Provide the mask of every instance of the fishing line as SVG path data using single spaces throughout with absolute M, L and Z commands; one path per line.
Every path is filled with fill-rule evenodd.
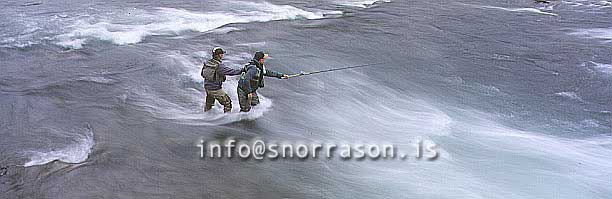
M 337 71 L 342 70 L 358 68 L 371 66 L 378 65 L 386 63 L 390 63 L 390 61 L 386 61 L 384 62 L 380 62 L 364 64 L 351 66 L 335 68 L 328 69 L 324 70 L 320 70 L 308 72 L 301 72 L 296 74 L 288 75 L 288 78 L 310 75 L 321 73 Z

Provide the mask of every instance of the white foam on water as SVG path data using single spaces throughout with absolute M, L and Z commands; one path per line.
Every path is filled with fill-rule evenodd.
M 589 9 L 602 10 L 600 9 L 612 8 L 612 2 L 608 1 L 600 1 L 594 0 L 596 1 L 590 0 L 578 0 L 576 1 L 562 1 L 563 4 L 567 4 L 573 7 Z
M 204 12 L 204 13 L 172 8 L 158 8 L 152 11 L 140 10 L 131 11 L 128 18 L 120 16 L 125 13 L 115 14 L 102 19 L 97 19 L 79 20 L 69 28 L 73 29 L 69 32 L 58 36 L 56 44 L 68 48 L 82 48 L 82 45 L 89 39 L 96 39 L 111 42 L 118 45 L 135 44 L 143 41 L 145 37 L 153 35 L 177 35 L 185 31 L 208 32 L 228 24 L 238 23 L 261 22 L 280 20 L 303 19 L 322 19 L 327 11 L 315 11 L 311 12 L 288 5 L 277 5 L 266 2 L 243 2 L 231 2 L 233 10 L 229 11 Z M 235 31 L 237 28 L 227 28 L 214 33 L 221 33 Z
M 441 136 L 449 134 L 448 128 L 454 122 L 447 114 L 426 101 L 379 84 L 368 84 L 370 77 L 358 71 L 347 70 L 342 77 L 330 78 L 323 75 L 309 77 L 310 84 L 316 83 L 315 90 L 308 91 L 318 94 L 304 94 L 304 98 L 311 100 L 318 105 L 309 107 L 307 112 L 301 112 L 307 117 L 320 118 L 320 122 L 316 126 L 333 126 L 334 137 L 327 137 L 323 139 L 334 140 L 351 140 L 357 137 L 371 141 L 386 141 L 419 136 L 426 137 L 430 135 L 435 136 Z M 343 100 L 326 103 L 318 103 L 319 100 L 324 101 L 333 99 L 337 96 L 345 96 Z M 363 101 L 351 96 L 356 94 L 350 91 L 359 91 L 359 98 L 373 99 L 371 101 Z M 424 135 L 424 131 L 429 134 Z
M 134 91 L 135 97 L 137 100 L 136 104 L 153 115 L 155 118 L 171 120 L 175 123 L 195 125 L 214 126 L 221 125 L 243 120 L 254 120 L 261 117 L 265 113 L 272 107 L 272 100 L 260 95 L 260 104 L 256 106 L 252 107 L 251 111 L 246 113 L 242 112 L 239 112 L 239 105 L 237 99 L 237 94 L 235 91 L 234 85 L 225 84 L 223 88 L 232 100 L 233 111 L 229 113 L 224 113 L 221 106 L 217 101 L 215 106 L 208 112 L 203 112 L 205 93 L 194 90 L 190 93 L 190 98 L 193 103 L 199 106 L 183 106 L 175 102 L 163 99 L 154 95 L 138 91 Z
M 54 37 L 59 33 L 56 31 L 63 31 L 65 27 L 73 21 L 72 15 L 70 16 L 61 14 L 57 14 L 50 16 L 43 14 L 38 15 L 32 12 L 19 12 L 13 16 L 3 19 L 3 25 L 12 24 L 9 26 L 5 26 L 0 33 L 0 48 L 27 48 L 36 45 L 48 43 L 50 41 L 54 42 Z
M 77 134 L 72 137 L 73 143 L 66 146 L 62 148 L 49 150 L 45 151 L 32 151 L 30 157 L 30 161 L 27 162 L 22 166 L 27 167 L 39 165 L 43 165 L 56 160 L 67 163 L 81 163 L 87 160 L 88 157 L 94 144 L 93 131 L 90 127 L 85 129 L 84 134 Z
M 508 8 L 493 6 L 477 6 L 477 7 L 490 9 L 494 9 L 507 11 L 514 12 L 526 12 L 540 14 L 555 16 L 557 16 L 557 14 L 549 12 L 545 12 L 541 10 L 534 8 Z
M 6 38 L 1 41 L 0 42 L 0 47 L 7 48 L 25 48 L 34 45 L 39 44 L 39 42 L 28 40 L 23 41 L 21 40 L 16 40 L 15 38 L 9 37 L 10 38 Z
M 253 42 L 249 43 L 244 43 L 234 44 L 237 46 L 255 47 L 262 47 L 266 45 L 266 42 Z
M 440 157 L 434 161 L 415 162 L 410 160 L 403 162 L 386 161 L 382 164 L 365 162 L 354 163 L 350 161 L 342 162 L 342 167 L 328 167 L 340 176 L 336 178 L 349 186 L 364 187 L 377 187 L 376 179 L 398 182 L 385 184 L 384 188 L 395 190 L 393 198 L 401 198 L 400 194 L 411 193 L 414 198 L 432 196 L 460 196 L 468 198 L 495 198 L 500 195 L 510 198 L 558 198 L 560 194 L 572 199 L 579 195 L 594 199 L 603 192 L 612 191 L 612 182 L 607 181 L 612 175 L 612 159 L 606 157 L 612 154 L 611 138 L 606 136 L 573 139 L 554 136 L 555 132 L 544 133 L 521 130 L 506 126 L 496 120 L 497 116 L 470 109 L 455 108 L 443 104 L 438 108 L 435 101 L 423 100 L 408 94 L 377 84 L 367 84 L 369 76 L 359 75 L 358 71 L 347 71 L 348 75 L 331 79 L 326 78 L 321 85 L 321 90 L 331 89 L 325 84 L 340 84 L 344 89 L 329 91 L 335 95 L 347 95 L 345 103 L 322 103 L 302 113 L 306 117 L 316 117 L 322 120 L 316 126 L 332 127 L 333 133 L 318 137 L 309 134 L 308 139 L 319 139 L 329 141 L 366 141 L 380 144 L 390 142 L 400 148 L 401 152 L 407 152 L 411 141 L 415 140 L 434 141 L 439 147 Z M 358 88 L 361 96 L 376 102 L 372 103 L 352 99 L 346 90 L 353 91 Z M 586 128 L 600 127 L 597 120 L 584 120 L 576 128 Z M 315 80 L 323 76 L 312 76 L 310 80 Z M 498 92 L 495 87 L 489 89 Z M 407 182 L 400 179 L 412 179 Z M 553 187 L 549 182 L 556 182 Z M 540 181 L 528 180 L 536 178 Z M 550 195 L 553 191 L 558 195 Z
M 345 6 L 358 7 L 363 8 L 367 8 L 372 6 L 378 2 L 392 2 L 389 0 L 349 0 L 343 0 L 345 1 L 336 2 L 336 4 Z
M 582 29 L 578 29 L 571 33 L 569 34 L 583 37 L 587 38 L 600 39 L 604 40 L 608 42 L 612 41 L 612 27 L 608 28 L 602 28 Z
M 86 45 L 86 39 L 74 39 L 72 40 L 67 40 L 56 42 L 56 44 L 61 46 L 73 49 L 78 49 L 82 48 L 85 43 Z
M 612 175 L 612 159 L 608 158 L 612 151 L 611 139 L 609 135 L 592 137 L 580 139 L 557 137 L 550 134 L 543 134 L 536 132 L 524 131 L 505 126 L 493 120 L 487 114 L 473 113 L 461 114 L 466 117 L 464 121 L 456 122 L 453 130 L 460 132 L 466 132 L 454 137 L 460 142 L 447 143 L 459 146 L 440 146 L 455 149 L 453 154 L 446 154 L 463 162 L 480 161 L 479 163 L 472 162 L 481 167 L 473 169 L 472 173 L 479 176 L 479 180 L 498 189 L 510 191 L 515 195 L 511 198 L 532 198 L 538 194 L 545 194 L 558 189 L 564 190 L 557 194 L 572 196 L 597 196 L 599 191 L 611 191 L 612 182 L 608 180 Z M 548 186 L 547 181 L 566 182 L 563 186 Z M 537 182 L 525 180 L 538 177 L 543 181 Z M 485 189 L 477 191 L 479 193 L 490 193 Z M 458 151 L 455 147 L 471 149 Z M 505 178 L 502 182 L 498 181 L 500 177 Z M 577 184 L 584 185 L 584 187 L 576 187 Z M 595 121 L 586 121 L 590 125 Z M 525 190 L 529 187 L 533 190 Z M 496 189 L 493 193 L 499 193 Z
M 226 81 L 223 84 L 223 90 L 229 95 L 232 100 L 232 112 L 228 113 L 223 113 L 223 106 L 216 102 L 215 106 L 208 112 L 203 111 L 206 92 L 190 88 L 178 90 L 177 94 L 187 98 L 191 105 L 180 104 L 176 102 L 164 99 L 153 94 L 145 92 L 141 89 L 131 91 L 135 96 L 136 104 L 154 115 L 155 118 L 172 120 L 176 123 L 196 125 L 220 125 L 234 122 L 242 120 L 253 120 L 261 117 L 265 113 L 269 111 L 273 105 L 272 100 L 260 94 L 259 95 L 260 104 L 256 106 L 252 107 L 251 111 L 246 113 L 240 111 L 237 94 L 237 88 L 238 82 L 236 76 L 228 76 Z M 183 68 L 179 75 L 186 76 L 192 81 L 203 85 L 203 78 L 200 76 L 201 64 L 194 61 L 187 55 L 182 54 L 178 52 L 170 52 L 166 55 Z M 240 57 L 230 56 L 224 57 L 224 65 L 235 68 L 242 66 L 248 59 L 243 58 L 249 54 L 243 53 L 237 55 Z M 204 59 L 209 56 L 207 52 L 201 51 L 199 52 L 194 52 L 193 55 L 200 56 Z
M 579 101 L 583 101 L 581 97 L 579 97 L 577 93 L 573 92 L 569 92 L 569 91 L 567 92 L 563 92 L 555 93 L 555 95 L 565 97 L 570 99 Z
M 472 87 L 476 90 L 480 93 L 485 94 L 483 95 L 490 96 L 505 95 L 505 93 L 503 92 L 498 88 L 492 85 L 485 85 L 478 83 L 476 83 L 472 86 L 471 84 L 470 87 Z
M 97 83 L 104 84 L 109 84 L 116 83 L 117 81 L 103 77 L 99 76 L 85 76 L 77 78 L 78 81 L 84 81 Z
M 220 34 L 225 34 L 236 31 L 240 31 L 241 29 L 233 27 L 222 27 L 220 28 L 214 29 L 210 31 L 207 32 L 211 33 Z
M 612 75 L 612 64 L 608 64 L 593 62 L 589 62 L 593 64 L 595 69 L 603 73 L 610 74 Z
M 351 86 L 356 86 L 365 91 L 360 95 L 377 100 L 372 104 L 357 100 L 344 104 L 333 104 L 326 106 L 324 102 L 318 107 L 313 107 L 304 115 L 322 118 L 321 126 L 333 126 L 333 134 L 318 139 L 331 140 L 365 140 L 376 143 L 392 142 L 405 151 L 409 142 L 416 138 L 426 141 L 430 140 L 439 145 L 440 158 L 430 162 L 413 162 L 409 160 L 402 162 L 385 161 L 384 164 L 343 162 L 342 169 L 334 170 L 346 184 L 365 187 L 377 185 L 375 179 L 384 179 L 398 183 L 385 184 L 385 188 L 402 193 L 412 193 L 414 197 L 437 195 L 446 196 L 453 195 L 474 198 L 494 198 L 501 195 L 511 198 L 531 198 L 539 196 L 545 196 L 558 188 L 562 190 L 557 193 L 566 195 L 570 198 L 581 195 L 596 199 L 599 191 L 612 191 L 612 182 L 606 182 L 612 175 L 612 159 L 606 157 L 612 154 L 611 138 L 607 136 L 573 139 L 554 136 L 537 132 L 525 131 L 506 126 L 495 120 L 496 116 L 469 109 L 443 110 L 436 107 L 435 102 L 430 102 L 413 97 L 376 84 L 359 84 L 366 81 L 356 75 L 352 75 L 328 81 L 346 82 L 347 90 L 352 90 Z M 596 119 L 581 122 L 583 129 L 598 125 Z M 370 89 L 375 89 L 377 94 L 370 96 Z M 554 182 L 564 185 L 550 186 L 549 182 Z M 343 95 L 342 91 L 335 91 L 334 95 Z M 400 179 L 411 179 L 408 183 Z M 541 181 L 531 181 L 534 177 Z M 539 198 L 556 198 L 552 196 Z

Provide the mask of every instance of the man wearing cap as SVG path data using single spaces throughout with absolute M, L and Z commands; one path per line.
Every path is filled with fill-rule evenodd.
M 252 106 L 259 104 L 259 100 L 256 92 L 258 88 L 264 87 L 264 76 L 286 79 L 289 77 L 282 73 L 266 69 L 264 65 L 264 60 L 269 56 L 261 51 L 256 52 L 254 57 L 245 67 L 240 77 L 237 91 L 241 112 L 249 112 Z
M 201 75 L 205 78 L 205 82 L 204 86 L 206 91 L 206 95 L 204 111 L 209 111 L 213 106 L 216 100 L 224 106 L 224 112 L 226 113 L 231 111 L 232 107 L 232 103 L 230 97 L 223 91 L 222 86 L 223 83 L 226 79 L 226 75 L 239 75 L 242 70 L 238 69 L 238 70 L 227 67 L 222 63 L 222 58 L 226 52 L 219 47 L 217 47 L 212 50 L 212 59 L 208 60 L 204 65 Z

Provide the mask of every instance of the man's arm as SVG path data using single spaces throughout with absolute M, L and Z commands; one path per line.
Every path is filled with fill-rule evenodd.
M 280 72 L 275 71 L 266 69 L 264 73 L 264 76 L 273 77 L 279 78 L 283 78 L 285 75 L 286 77 L 286 75 Z
M 225 66 L 225 64 L 221 63 L 219 66 L 219 68 L 220 72 L 226 75 L 237 75 L 241 74 L 242 70 L 243 69 L 235 69 Z

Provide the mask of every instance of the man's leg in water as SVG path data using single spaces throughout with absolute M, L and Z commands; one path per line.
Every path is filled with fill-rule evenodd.
M 239 103 L 240 105 L 241 112 L 249 112 L 251 108 L 251 103 L 249 100 L 246 92 L 242 91 L 242 89 L 238 88 L 237 90 Z
M 224 112 L 226 113 L 231 112 L 232 106 L 232 102 L 230 97 L 221 89 L 217 91 L 216 90 L 214 95 L 213 95 L 217 101 L 224 106 Z
M 206 111 L 210 110 L 214 104 L 214 101 L 217 100 L 221 104 L 224 106 L 224 113 L 231 112 L 232 107 L 231 100 L 231 98 L 221 89 L 217 90 L 207 91 L 206 101 L 205 110 Z M 209 101 L 209 98 L 213 98 L 211 99 Z
M 214 97 L 208 90 L 206 90 L 205 103 L 204 112 L 208 111 L 213 107 L 215 98 Z
M 250 103 L 251 106 L 255 106 L 259 104 L 260 103 L 259 98 L 256 91 L 255 93 L 254 91 L 251 102 Z

